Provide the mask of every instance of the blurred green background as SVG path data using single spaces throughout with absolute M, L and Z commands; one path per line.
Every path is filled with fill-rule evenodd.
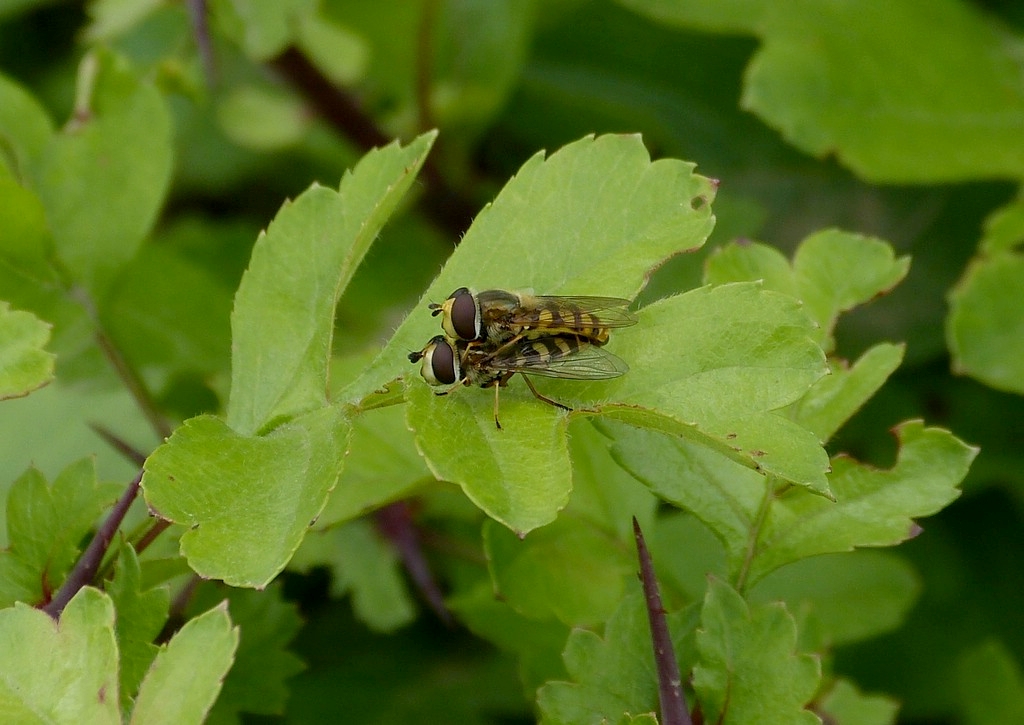
M 954 722 L 965 713 L 965 653 L 996 639 L 1018 663 L 1024 658 L 1024 404 L 1018 395 L 953 373 L 946 332 L 949 295 L 976 256 L 986 218 L 1013 200 L 1024 171 L 1024 4 L 1006 1 L 789 2 L 444 0 L 322 0 L 80 3 L 0 0 L 0 73 L 35 95 L 58 127 L 72 115 L 78 63 L 90 47 L 107 44 L 156 81 L 172 108 L 175 152 L 170 194 L 153 237 L 114 289 L 109 324 L 168 407 L 182 417 L 219 406 L 226 388 L 230 301 L 254 240 L 283 202 L 317 181 L 330 186 L 370 146 L 437 127 L 441 134 L 408 208 L 387 226 L 338 308 L 337 353 L 354 355 L 380 344 L 402 319 L 480 209 L 528 157 L 590 133 L 641 133 L 653 157 L 685 158 L 719 182 L 716 231 L 704 251 L 672 260 L 653 276 L 644 301 L 698 286 L 703 260 L 715 247 L 738 238 L 758 239 L 788 251 L 814 230 L 832 226 L 880 237 L 914 259 L 908 279 L 891 294 L 843 319 L 837 332 L 839 354 L 850 359 L 881 340 L 907 341 L 906 363 L 881 392 L 836 438 L 833 448 L 887 467 L 894 456 L 893 438 L 882 433 L 907 418 L 923 418 L 982 448 L 958 502 L 923 524 L 925 534 L 897 549 L 921 575 L 922 598 L 900 631 L 836 652 L 836 667 L 868 690 L 889 693 L 904 701 L 901 722 Z M 410 699 L 432 697 L 440 708 L 453 705 L 445 694 L 473 670 L 478 643 L 422 622 L 403 639 L 371 637 L 337 614 L 348 609 L 328 600 L 322 572 L 285 581 L 310 621 L 297 639 L 298 654 L 317 667 L 297 679 L 291 705 L 297 722 L 337 716 L 305 711 L 324 702 L 337 677 L 378 677 Z M 147 451 L 155 445 L 111 371 L 72 334 L 57 341 L 59 385 L 5 405 L 0 417 L 0 465 L 4 487 L 32 461 L 52 475 L 70 461 L 94 451 L 107 478 L 128 478 L 130 472 L 69 409 L 85 410 Z M 492 672 L 494 704 L 511 720 L 522 715 L 510 662 Z M 334 661 L 324 643 L 343 636 L 353 643 L 344 662 Z M 194 349 L 176 349 L 174 329 L 202 330 Z M 353 661 L 393 661 L 394 672 L 358 673 Z M 431 682 L 438 659 L 447 662 L 447 681 Z M 1008 318 L 1009 333 L 1024 339 L 1024 326 Z

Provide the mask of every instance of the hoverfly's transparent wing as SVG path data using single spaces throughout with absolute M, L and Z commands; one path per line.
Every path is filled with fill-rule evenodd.
M 612 297 L 584 296 L 535 296 L 531 298 L 524 298 L 525 303 L 528 299 L 534 303 L 514 312 L 512 322 L 516 324 L 531 325 L 536 324 L 536 309 L 558 311 L 564 327 L 571 328 L 618 328 L 630 326 L 637 322 L 636 316 L 627 310 L 631 300 Z
M 615 378 L 628 371 L 628 365 L 622 360 L 604 349 L 574 338 L 552 336 L 521 341 L 505 350 L 500 350 L 486 361 L 486 367 L 495 371 L 516 372 L 554 378 L 581 380 L 597 380 Z

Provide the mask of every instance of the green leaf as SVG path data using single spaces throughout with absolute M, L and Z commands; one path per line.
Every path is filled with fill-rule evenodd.
M 850 552 L 813 557 L 794 562 L 769 574 L 750 590 L 749 602 L 783 601 L 792 612 L 810 611 L 830 648 L 862 640 L 897 629 L 904 621 L 917 599 L 921 585 L 915 572 L 903 559 L 884 551 L 859 550 Z
M 38 604 L 49 600 L 49 596 L 62 584 L 67 573 L 80 552 L 80 545 L 102 511 L 113 503 L 122 488 L 116 484 L 97 485 L 94 460 L 86 458 L 65 468 L 50 487 L 39 470 L 31 468 L 15 481 L 8 494 L 6 507 L 8 543 L 6 550 L 0 551 L 0 606 L 8 606 L 16 601 Z
M 820 706 L 823 713 L 831 717 L 831 721 L 845 725 L 891 725 L 895 723 L 900 704 L 895 699 L 881 695 L 866 695 L 860 692 L 854 684 L 844 679 L 839 679 L 822 700 Z
M 341 477 L 317 523 L 317 528 L 324 528 L 353 519 L 381 506 L 407 496 L 420 484 L 434 479 L 415 447 L 412 434 L 405 422 L 405 410 L 403 406 L 394 405 L 364 412 L 354 418 L 350 448 Z
M 528 618 L 541 620 L 553 617 L 571 626 L 596 626 L 612 616 L 635 572 L 636 564 L 631 554 L 622 543 L 587 522 L 562 515 L 554 522 L 533 532 L 523 540 L 507 529 L 488 521 L 484 527 L 484 546 L 496 593 L 514 609 Z
M 870 400 L 902 362 L 906 346 L 887 343 L 880 343 L 867 350 L 851 367 L 840 361 L 830 362 L 831 375 L 822 378 L 814 384 L 805 396 L 791 406 L 790 412 L 794 420 L 803 427 L 811 431 L 822 441 L 830 440 L 844 423 L 848 420 Z
M 115 272 L 130 259 L 152 227 L 165 196 L 170 179 L 172 158 L 170 117 L 165 102 L 152 84 L 139 80 L 123 59 L 106 51 L 97 51 L 83 58 L 79 81 L 79 103 L 75 121 L 50 140 L 33 173 L 35 184 L 46 209 L 58 256 L 71 274 L 99 299 Z
M 568 501 L 572 475 L 565 433 L 565 417 L 550 406 L 539 403 L 531 396 L 502 394 L 501 415 L 503 430 L 496 429 L 492 411 L 493 393 L 476 390 L 461 390 L 444 397 L 436 397 L 426 385 L 413 383 L 408 392 L 408 423 L 416 435 L 416 444 L 437 479 L 459 484 L 471 500 L 490 516 L 517 532 L 525 533 L 551 522 Z M 528 478 L 529 485 L 523 486 L 524 478 Z
M 760 244 L 736 243 L 724 247 L 709 259 L 705 276 L 707 282 L 721 284 L 726 282 L 764 280 L 767 288 L 797 297 L 804 303 L 806 311 L 820 328 L 816 337 L 826 351 L 833 351 L 835 344 L 832 333 L 840 314 L 887 292 L 906 276 L 910 263 L 909 257 L 896 258 L 891 246 L 884 241 L 838 230 L 824 230 L 811 235 L 800 243 L 793 258 L 792 271 L 787 273 L 781 255 L 773 249 Z
M 827 370 L 822 351 L 809 336 L 812 327 L 794 299 L 761 289 L 760 284 L 744 283 L 698 289 L 654 304 L 641 311 L 639 325 L 618 332 L 608 348 L 625 351 L 633 372 L 605 383 L 549 385 L 556 395 L 567 396 L 570 389 L 615 402 L 598 406 L 598 410 L 624 421 L 696 440 L 747 466 L 826 493 L 827 457 L 818 440 L 774 411 L 799 399 Z
M 646 611 L 641 595 L 635 591 L 622 599 L 620 605 L 605 627 L 604 637 L 586 629 L 573 629 L 562 655 L 572 682 L 551 681 L 538 690 L 537 701 L 545 723 L 630 722 L 622 716 L 637 715 L 656 711 L 658 703 L 658 685 Z M 678 639 L 683 619 L 679 612 L 668 616 L 674 639 Z
M 841 456 L 834 457 L 829 482 L 836 499 L 835 503 L 811 496 L 780 496 L 759 534 L 749 573 L 752 582 L 785 563 L 819 554 L 844 551 L 863 546 L 891 546 L 915 535 L 914 519 L 934 514 L 960 496 L 958 487 L 978 451 L 942 429 L 925 427 L 921 421 L 910 421 L 897 428 L 899 448 L 895 465 L 887 471 Z
M 1024 721 L 1024 679 L 1019 662 L 1005 644 L 997 640 L 989 640 L 972 648 L 961 655 L 958 667 L 959 682 L 961 693 L 960 702 L 965 725 L 988 725 L 1017 723 Z
M 1008 252 L 999 252 L 972 262 L 964 276 L 950 294 L 950 311 L 946 327 L 947 342 L 953 357 L 954 372 L 969 375 L 994 388 L 1020 394 L 1024 392 L 1024 328 L 1024 310 L 1019 302 L 1024 297 L 1024 255 Z
M 115 567 L 115 574 L 107 590 L 117 612 L 116 623 L 117 644 L 120 657 L 120 680 L 121 706 L 127 708 L 134 698 L 145 675 L 158 652 L 158 647 L 153 644 L 167 620 L 169 607 L 169 592 L 164 586 L 143 591 L 141 571 L 136 553 L 129 544 L 121 548 Z
M 0 301 L 0 400 L 23 396 L 49 383 L 54 377 L 55 356 L 44 349 L 50 337 L 50 325 L 40 320 L 28 312 L 11 310 L 6 302 Z
M 323 532 L 314 532 L 308 535 L 292 561 L 291 568 L 306 572 L 316 566 L 326 565 L 332 572 L 331 596 L 338 597 L 351 593 L 353 611 L 359 619 L 374 631 L 391 632 L 410 623 L 416 617 L 416 609 L 405 582 L 398 557 L 393 547 L 375 532 L 370 520 L 360 519 Z
M 296 605 L 283 599 L 280 585 L 274 583 L 263 592 L 235 589 L 227 590 L 229 614 L 239 633 L 238 646 L 233 665 L 224 680 L 222 691 L 205 723 L 239 722 L 240 712 L 264 715 L 283 714 L 289 691 L 284 682 L 304 669 L 303 662 L 286 648 L 302 625 Z M 223 596 L 223 587 L 211 586 L 205 589 L 204 594 Z
M 763 43 L 747 69 L 742 104 L 781 132 L 788 141 L 816 157 L 832 154 L 861 177 L 874 182 L 921 183 L 1024 175 L 1024 147 L 1018 142 L 1024 130 L 1024 89 L 1018 80 L 1022 41 L 974 5 L 953 0 L 880 5 L 869 8 L 850 0 L 830 4 L 825 12 L 817 2 L 807 1 L 765 6 L 757 30 Z M 909 73 L 906 69 L 927 67 L 928 73 Z
M 12 723 L 92 723 L 97 725 L 121 723 L 118 706 L 118 653 L 114 633 L 114 606 L 105 594 L 86 586 L 66 606 L 58 624 L 44 612 L 21 603 L 0 611 L 0 720 Z
M 437 133 L 427 133 L 404 148 L 395 143 L 368 153 L 342 180 L 337 192 L 315 185 L 284 207 L 256 242 L 248 268 L 239 287 L 232 316 L 233 370 L 227 421 L 234 430 L 247 435 L 260 431 L 280 418 L 291 416 L 325 405 L 335 304 L 379 231 L 413 181 Z
M 538 387 L 556 400 L 641 426 L 685 437 L 743 464 L 825 493 L 827 456 L 813 435 L 774 412 L 798 399 L 826 371 L 822 350 L 809 338 L 810 324 L 793 299 L 760 289 L 755 283 L 702 288 L 651 305 L 639 312 L 640 324 L 617 331 L 607 348 L 625 358 L 633 370 L 619 379 L 598 383 L 538 381 Z M 422 453 L 439 479 L 455 482 L 488 514 L 521 534 L 550 521 L 565 504 L 572 483 L 564 437 L 564 413 L 539 402 L 519 387 L 501 392 L 503 430 L 496 430 L 491 413 L 491 392 L 457 390 L 442 398 L 431 395 L 424 384 L 413 382 L 409 392 L 409 420 Z M 523 470 L 531 471 L 531 486 L 521 486 Z M 681 349 L 676 340 L 688 341 Z
M 898 428 L 900 451 L 896 465 L 888 471 L 856 463 L 847 457 L 834 457 L 829 482 L 835 502 L 797 490 L 772 492 L 771 482 L 755 472 L 726 461 L 710 450 L 680 438 L 616 426 L 613 456 L 662 498 L 691 512 L 716 534 L 726 549 L 730 577 L 744 576 L 750 585 L 779 566 L 814 555 L 846 551 L 859 546 L 886 546 L 898 543 L 913 535 L 914 518 L 933 514 L 960 495 L 957 489 L 977 451 L 941 429 L 923 427 L 920 422 L 909 422 Z
M 693 173 L 694 165 L 673 159 L 651 160 L 639 137 L 609 135 L 575 141 L 547 157 L 540 153 L 528 160 L 490 205 L 482 210 L 435 281 L 431 284 L 413 313 L 401 324 L 379 357 L 362 376 L 339 394 L 347 401 L 357 401 L 398 375 L 414 376 L 406 356 L 410 350 L 417 350 L 441 330 L 425 308 L 428 303 L 443 300 L 457 287 L 532 289 L 538 294 L 600 295 L 633 298 L 642 287 L 648 273 L 670 255 L 700 247 L 713 227 L 710 205 L 716 191 L 712 182 Z
M 189 420 L 147 459 L 142 485 L 150 508 L 160 516 L 190 528 L 181 538 L 181 551 L 195 571 L 204 577 L 221 579 L 235 586 L 263 587 L 281 571 L 302 540 L 303 533 L 320 512 L 341 471 L 350 428 L 345 416 L 336 408 L 326 408 L 293 420 L 265 437 L 240 436 L 215 417 L 203 416 Z
M 769 604 L 752 607 L 737 593 L 720 580 L 711 578 L 696 638 L 700 659 L 693 672 L 693 682 L 706 722 L 735 723 L 820 723 L 818 717 L 804 708 L 814 694 L 820 678 L 820 663 L 815 656 L 795 653 L 797 632 L 795 622 L 782 604 Z
M 53 124 L 45 110 L 34 97 L 8 77 L 0 73 L 0 150 L 0 168 L 6 167 L 14 179 L 21 179 L 27 176 L 31 165 L 42 152 L 53 133 Z
M 224 603 L 187 622 L 157 656 L 140 689 L 130 721 L 134 725 L 149 725 L 153 723 L 202 723 L 220 691 L 222 681 L 232 664 L 239 639 L 238 627 L 233 627 Z

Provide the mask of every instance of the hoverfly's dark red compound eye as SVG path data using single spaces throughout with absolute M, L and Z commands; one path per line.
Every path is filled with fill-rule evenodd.
M 437 383 L 447 385 L 455 383 L 458 379 L 459 371 L 459 366 L 454 349 L 444 338 L 434 338 L 434 346 L 430 356 L 430 365 L 432 374 Z
M 470 341 L 479 339 L 481 335 L 481 328 L 480 313 L 478 303 L 473 294 L 466 288 L 459 288 L 449 297 L 450 303 L 450 317 L 452 330 L 459 339 Z

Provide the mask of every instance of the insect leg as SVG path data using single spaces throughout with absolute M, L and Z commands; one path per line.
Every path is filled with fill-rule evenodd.
M 527 375 L 523 374 L 521 375 L 535 397 L 556 407 L 571 412 L 573 409 L 565 405 L 555 401 L 539 393 Z
M 492 384 L 495 390 L 494 409 L 494 418 L 496 426 L 498 430 L 503 430 L 499 418 L 499 389 L 507 384 L 507 381 L 516 373 L 513 371 L 509 371 L 494 380 Z

